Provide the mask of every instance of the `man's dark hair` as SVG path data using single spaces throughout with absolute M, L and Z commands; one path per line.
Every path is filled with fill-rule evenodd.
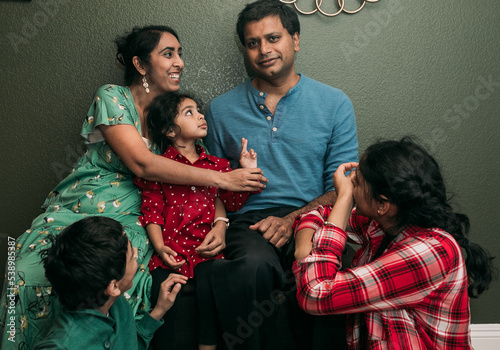
M 108 217 L 92 216 L 80 220 L 67 227 L 53 239 L 53 245 L 41 253 L 46 276 L 63 306 L 70 310 L 85 308 L 95 309 L 103 305 L 110 298 L 103 293 L 111 281 L 120 279 L 124 276 L 126 265 L 126 256 L 128 248 L 128 238 L 123 232 L 123 226 L 117 221 Z
M 278 0 L 261 0 L 254 2 L 246 5 L 246 6 L 239 14 L 236 27 L 239 38 L 243 46 L 245 46 L 244 30 L 245 26 L 248 22 L 257 21 L 269 16 L 278 16 L 280 19 L 283 26 L 288 32 L 292 36 L 296 33 L 300 34 L 300 23 L 296 12 L 290 7 Z

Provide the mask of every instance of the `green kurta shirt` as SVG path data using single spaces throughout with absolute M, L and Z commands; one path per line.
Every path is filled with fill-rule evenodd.
M 43 340 L 35 346 L 35 349 L 64 349 L 75 350 L 114 349 L 118 350 L 129 349 L 147 349 L 155 331 L 162 325 L 163 321 L 157 321 L 147 314 L 140 320 L 136 322 L 131 307 L 124 297 L 120 296 L 112 306 L 109 312 L 109 317 L 94 309 L 84 309 L 76 311 L 65 311 L 57 318 L 54 326 Z

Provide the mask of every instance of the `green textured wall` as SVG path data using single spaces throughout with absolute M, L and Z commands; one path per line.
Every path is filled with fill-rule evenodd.
M 499 99 L 500 95 L 500 3 L 496 0 L 470 1 L 398 1 L 382 0 L 377 3 L 368 3 L 359 14 L 328 18 L 318 14 L 300 17 L 302 26 L 301 49 L 297 57 L 297 69 L 308 76 L 344 90 L 351 98 L 356 112 L 361 152 L 379 137 L 399 137 L 408 133 L 416 135 L 429 146 L 442 165 L 456 204 L 469 215 L 472 223 L 471 238 L 489 248 L 494 255 L 500 256 L 500 236 L 498 228 L 500 185 Z M 195 91 L 206 101 L 244 80 L 247 76 L 234 28 L 236 16 L 248 0 L 150 0 L 144 1 L 120 0 L 96 1 L 34 0 L 30 2 L 0 2 L 1 73 L 0 96 L 0 177 L 3 183 L 0 204 L 0 222 L 1 262 L 5 262 L 7 236 L 17 237 L 29 227 L 46 195 L 70 169 L 78 154 L 82 152 L 79 131 L 95 90 L 102 83 L 122 83 L 122 73 L 114 60 L 113 38 L 135 25 L 170 24 L 180 33 L 186 66 L 182 80 L 184 88 Z M 500 323 L 500 286 L 498 281 L 484 296 L 472 302 L 472 322 L 477 323 Z M 297 0 L 304 11 L 313 9 L 314 0 Z M 334 1 L 325 1 L 324 10 L 333 12 Z M 346 6 L 352 9 L 361 2 L 346 0 Z M 305 122 L 314 121 L 314 115 L 306 115 Z

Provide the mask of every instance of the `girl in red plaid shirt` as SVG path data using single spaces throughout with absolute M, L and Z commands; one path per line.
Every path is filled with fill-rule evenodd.
M 338 197 L 334 205 L 321 206 L 299 217 L 294 225 L 296 245 L 294 269 L 297 283 L 297 296 L 300 306 L 309 313 L 318 315 L 335 314 L 348 314 L 347 339 L 349 349 L 471 349 L 469 297 L 476 297 L 487 289 L 496 272 L 488 252 L 468 239 L 469 223 L 467 216 L 455 212 L 449 204 L 445 187 L 438 164 L 424 149 L 409 138 L 404 138 L 400 141 L 387 141 L 376 143 L 368 148 L 359 163 L 341 164 L 333 176 Z M 361 245 L 353 260 L 351 268 L 341 269 L 341 256 L 347 241 Z

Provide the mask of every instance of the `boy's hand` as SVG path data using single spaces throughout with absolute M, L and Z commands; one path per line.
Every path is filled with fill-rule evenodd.
M 248 140 L 244 138 L 242 138 L 241 143 L 241 150 L 239 163 L 241 168 L 257 168 L 257 153 L 252 149 L 249 150 L 251 151 L 247 151 Z
M 175 273 L 171 273 L 167 279 L 161 284 L 158 299 L 155 308 L 151 311 L 150 316 L 159 321 L 172 306 L 174 303 L 177 295 L 181 288 L 181 284 L 186 284 L 188 279 L 186 276 Z
M 162 246 L 157 252 L 158 256 L 162 259 L 165 264 L 169 266 L 173 269 L 175 270 L 180 268 L 185 262 L 185 260 L 179 261 L 179 262 L 174 258 L 178 255 L 174 250 L 167 246 Z
M 221 252 L 226 246 L 225 241 L 225 234 L 226 230 L 224 222 L 221 221 L 216 223 L 212 229 L 207 235 L 202 243 L 195 249 L 198 254 L 203 257 L 210 258 L 215 256 Z

